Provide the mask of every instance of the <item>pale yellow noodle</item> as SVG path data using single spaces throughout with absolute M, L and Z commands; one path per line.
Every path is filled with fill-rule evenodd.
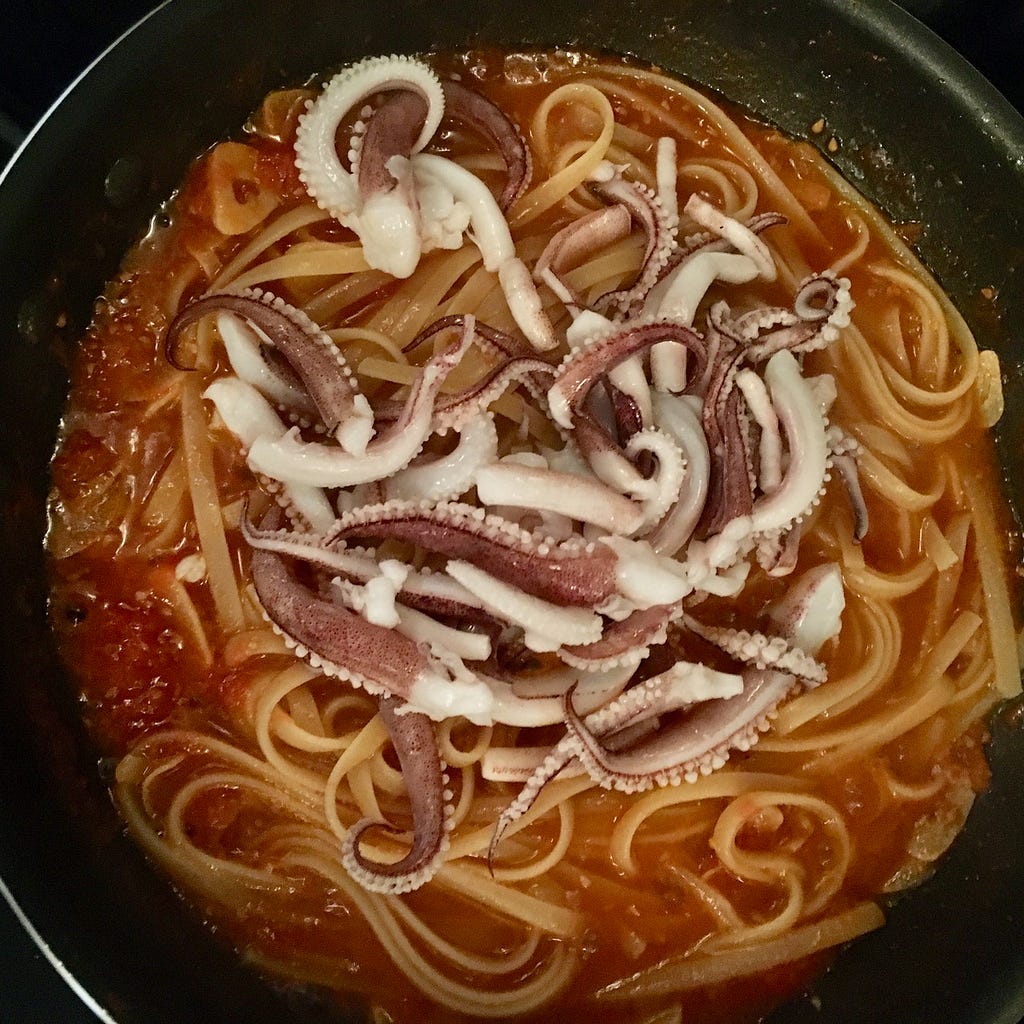
M 184 455 L 180 447 L 173 454 L 161 473 L 157 483 L 142 508 L 138 519 L 146 527 L 160 526 L 170 522 L 179 520 L 185 504 L 185 494 L 187 487 Z
M 365 725 L 346 747 L 333 766 L 327 778 L 324 793 L 324 807 L 327 822 L 334 833 L 343 839 L 347 829 L 338 817 L 337 804 L 337 795 L 340 782 L 366 763 L 387 740 L 387 730 L 378 714 Z
M 1002 697 L 1015 697 L 1021 693 L 1021 666 L 1014 643 L 1008 642 L 1015 632 L 1008 585 L 1002 558 L 1003 544 L 992 504 L 982 483 L 975 480 L 975 486 L 968 491 L 973 520 L 976 556 L 981 577 L 995 672 L 995 688 Z
M 627 147 L 617 144 L 619 134 L 616 130 L 614 140 L 608 147 L 605 156 L 607 160 L 614 164 L 627 166 L 631 168 L 634 180 L 653 190 L 656 186 L 656 180 L 654 170 L 644 163 L 635 160 L 635 151 Z M 580 210 L 588 208 L 581 204 Z
M 734 185 L 736 192 L 736 206 L 726 209 L 730 216 L 745 222 L 755 214 L 760 196 L 758 185 L 753 175 L 740 162 L 718 158 L 708 158 L 703 162 L 706 167 L 723 172 Z
M 934 595 L 930 604 L 928 623 L 925 632 L 925 641 L 934 643 L 947 621 L 949 613 L 957 594 L 965 566 L 965 555 L 971 528 L 971 515 L 965 512 L 953 517 L 944 535 L 947 543 L 956 557 L 956 561 L 946 569 L 939 572 L 936 577 Z
M 568 939 L 576 937 L 580 934 L 583 924 L 582 916 L 577 912 L 547 900 L 540 899 L 511 886 L 504 886 L 492 880 L 485 866 L 477 867 L 467 860 L 459 863 L 447 863 L 435 877 L 438 886 L 473 899 L 485 907 L 510 917 L 553 936 Z
M 871 266 L 872 272 L 888 280 L 896 282 L 915 302 L 919 310 L 920 333 L 921 339 L 916 368 L 918 376 L 924 376 L 933 386 L 925 388 L 916 385 L 883 360 L 880 364 L 887 380 L 894 392 L 909 403 L 924 406 L 939 406 L 949 404 L 969 393 L 975 384 L 980 364 L 979 353 L 969 336 L 956 333 L 952 338 L 958 345 L 957 383 L 940 390 L 940 384 L 948 374 L 950 331 L 937 298 L 924 284 L 905 272 L 891 267 Z M 922 367 L 927 367 L 928 373 L 924 374 Z
M 850 836 L 842 814 L 832 803 L 810 794 L 787 791 L 779 792 L 765 791 L 748 794 L 733 800 L 720 816 L 712 836 L 712 842 L 724 865 L 740 877 L 771 883 L 795 867 L 790 856 L 744 850 L 738 837 L 748 819 L 765 808 L 790 809 L 809 818 L 812 828 L 817 828 L 827 836 L 831 864 L 816 864 L 818 872 L 812 892 L 803 894 L 802 916 L 813 916 L 823 911 L 834 896 L 839 892 L 850 866 L 853 852 Z M 723 856 L 720 847 L 728 848 L 728 854 Z
M 548 784 L 528 811 L 509 826 L 505 833 L 507 838 L 527 828 L 535 821 L 571 798 L 595 785 L 589 777 L 583 775 L 575 778 L 563 779 Z M 486 824 L 473 830 L 455 835 L 451 839 L 450 855 L 452 860 L 485 853 L 489 848 L 494 832 L 494 817 L 488 814 Z M 497 854 L 500 859 L 500 846 Z
M 476 313 L 483 301 L 499 287 L 496 275 L 481 265 L 469 275 L 461 286 L 438 312 L 442 316 Z
M 826 919 L 794 928 L 788 935 L 756 945 L 749 949 L 729 950 L 721 953 L 704 955 L 699 953 L 689 958 L 671 958 L 653 967 L 607 987 L 598 993 L 599 1000 L 611 1002 L 650 998 L 712 985 L 731 979 L 766 971 L 779 965 L 801 959 L 816 951 L 845 943 L 884 924 L 882 912 L 874 903 L 865 902 Z
M 649 165 L 654 154 L 657 143 L 657 136 L 653 136 L 649 133 L 621 123 L 616 123 L 613 136 L 615 144 L 622 149 L 631 151 L 638 165 L 637 170 L 646 175 L 650 173 Z
M 848 711 L 876 692 L 890 681 L 898 663 L 902 633 L 898 617 L 890 604 L 851 594 L 844 618 L 844 641 L 846 630 L 853 630 L 853 648 L 864 652 L 854 669 L 843 677 L 831 678 L 823 685 L 798 696 L 780 708 L 774 731 L 776 735 L 785 736 L 814 719 L 828 719 Z
M 867 718 L 857 725 L 831 731 L 814 733 L 803 745 L 794 739 L 774 743 L 771 749 L 803 750 L 809 752 L 827 747 L 829 752 L 811 760 L 808 766 L 810 770 L 822 773 L 834 770 L 855 758 L 863 757 L 868 753 L 900 737 L 948 705 L 956 696 L 956 687 L 948 678 L 943 677 L 916 693 L 908 695 L 898 708 L 885 711 Z
M 540 934 L 536 932 L 529 933 L 518 950 L 501 956 L 489 957 L 479 954 L 472 954 L 448 941 L 437 931 L 431 928 L 400 899 L 395 897 L 386 897 L 390 910 L 409 932 L 414 934 L 430 948 L 451 962 L 467 970 L 490 974 L 511 974 L 523 967 L 535 956 L 540 942 Z
M 200 397 L 201 382 L 191 376 L 183 385 L 181 401 L 182 441 L 196 527 L 207 572 L 208 584 L 215 606 L 220 627 L 225 634 L 237 632 L 245 623 L 236 577 L 223 526 L 207 423 Z
M 893 600 L 908 595 L 919 589 L 935 572 L 935 566 L 926 557 L 902 572 L 887 572 L 877 571 L 867 568 L 861 569 L 854 566 L 847 566 L 847 577 L 852 587 L 861 594 L 881 600 Z
M 207 769 L 188 780 L 176 791 L 164 813 L 164 838 L 172 845 L 196 849 L 198 855 L 209 860 L 211 865 L 222 859 L 201 853 L 192 842 L 190 832 L 185 820 L 189 806 L 195 797 L 211 790 L 223 790 L 227 792 L 248 791 L 259 797 L 263 803 L 280 808 L 286 813 L 312 824 L 318 823 L 315 811 L 293 797 L 292 793 L 280 786 L 255 777 L 244 771 L 228 769 L 213 770 Z
M 417 366 L 407 363 L 397 363 L 390 360 L 372 356 L 364 359 L 359 363 L 357 370 L 361 376 L 397 384 L 411 385 L 418 375 L 419 370 Z
M 900 310 L 896 303 L 890 303 L 873 320 L 870 326 L 861 323 L 864 317 L 857 317 L 858 324 L 867 330 L 873 345 L 893 363 L 900 372 L 908 376 L 913 373 L 905 338 Z
M 461 783 L 459 788 L 457 801 L 451 809 L 448 819 L 448 826 L 452 829 L 457 829 L 471 812 L 476 795 L 476 776 L 472 763 L 456 769 Z M 451 778 L 451 765 L 445 775 L 445 784 L 447 788 Z
M 875 452 L 876 456 L 892 463 L 896 463 L 907 472 L 913 471 L 915 459 L 908 448 L 906 439 L 895 434 L 880 423 L 861 421 L 855 424 L 855 434 L 862 443 Z
M 602 294 L 633 279 L 640 267 L 641 251 L 638 238 L 631 237 L 609 247 L 600 254 L 564 274 L 567 285 L 577 292 Z
M 272 734 L 294 749 L 310 753 L 325 753 L 338 751 L 346 746 L 347 737 L 331 737 L 321 736 L 299 726 L 292 717 L 276 707 L 271 717 L 270 726 Z
M 926 655 L 919 670 L 921 677 L 926 679 L 946 673 L 983 624 L 982 618 L 973 611 L 963 610 L 948 626 L 944 635 Z
M 636 874 L 637 867 L 631 853 L 631 847 L 637 832 L 658 811 L 682 804 L 731 797 L 769 786 L 794 786 L 801 789 L 804 784 L 799 779 L 766 773 L 725 770 L 699 779 L 694 783 L 681 786 L 656 789 L 634 800 L 619 817 L 612 831 L 609 849 L 612 860 L 621 871 Z
M 120 811 L 133 837 L 150 858 L 190 890 L 221 903 L 236 903 L 241 905 L 254 894 L 278 893 L 284 895 L 291 889 L 293 883 L 287 878 L 264 871 L 248 869 L 228 861 L 196 856 L 183 848 L 170 846 L 153 825 L 152 820 L 139 804 L 135 790 L 130 787 L 115 787 L 115 797 Z
M 731 902 L 720 890 L 688 868 L 679 864 L 670 864 L 667 869 L 671 878 L 696 897 L 699 903 L 708 912 L 720 929 L 735 931 L 743 927 L 742 919 Z
M 969 422 L 972 410 L 967 402 L 952 405 L 940 414 L 930 418 L 923 417 L 906 408 L 893 393 L 882 369 L 878 358 L 857 328 L 853 324 L 844 332 L 843 345 L 828 350 L 837 363 L 841 361 L 844 374 L 856 383 L 857 390 L 874 411 L 872 417 L 890 426 L 905 438 L 931 444 L 937 444 L 951 439 Z M 859 417 L 849 416 L 844 421 L 854 424 Z
M 416 951 L 383 901 L 376 900 L 353 883 L 342 868 L 319 852 L 304 852 L 301 848 L 288 855 L 288 864 L 307 868 L 319 874 L 341 890 L 352 903 L 356 905 L 384 945 L 393 963 L 419 987 L 441 1005 L 487 1017 L 498 1017 L 524 1012 L 546 1001 L 566 983 L 571 964 L 569 954 L 559 955 L 560 946 L 555 946 L 542 967 L 527 984 L 509 991 L 493 990 L 481 991 L 478 987 L 458 982 L 441 972 Z
M 656 850 L 667 844 L 684 844 L 692 838 L 704 835 L 710 827 L 710 810 L 700 805 L 694 814 L 688 817 L 683 814 L 678 815 L 680 822 L 672 826 L 667 818 L 660 823 L 657 830 L 652 829 L 632 835 L 632 844 L 640 850 Z
M 279 751 L 273 740 L 271 725 L 274 713 L 283 698 L 295 688 L 302 686 L 318 674 L 303 662 L 299 662 L 271 677 L 253 693 L 254 709 L 253 716 L 255 736 L 260 750 L 268 765 L 277 770 L 284 782 L 297 789 L 307 789 L 316 794 L 323 793 L 324 781 L 322 773 L 303 768 L 294 763 Z
M 738 159 L 752 174 L 759 183 L 759 189 L 771 207 L 777 209 L 788 217 L 795 227 L 817 241 L 824 242 L 824 236 L 805 209 L 739 127 L 720 106 L 699 92 L 680 81 L 654 71 L 606 66 L 603 70 L 605 74 L 632 78 L 636 80 L 653 82 L 668 92 L 678 96 L 701 115 L 701 125 L 710 129 L 726 141 Z M 641 103 L 647 109 L 657 109 L 656 104 Z
M 851 246 L 841 255 L 834 259 L 829 268 L 833 274 L 840 276 L 849 268 L 860 261 L 866 250 L 871 237 L 865 220 L 854 212 L 847 216 L 847 223 L 853 227 L 855 234 L 855 238 Z
M 323 288 L 304 303 L 304 311 L 316 322 L 323 325 L 330 323 L 351 307 L 367 299 L 393 280 L 390 276 L 381 271 L 368 271 L 361 273 L 349 275 L 334 283 Z
M 405 793 L 405 785 L 401 771 L 387 762 L 382 750 L 378 750 L 368 763 L 375 790 L 383 794 L 394 796 Z
M 941 791 L 946 784 L 946 780 L 941 775 L 937 775 L 927 782 L 915 784 L 904 781 L 896 777 L 888 765 L 882 764 L 879 770 L 884 776 L 888 791 L 895 798 L 902 801 L 921 801 L 930 799 Z
M 545 98 L 534 115 L 531 136 L 543 159 L 549 158 L 546 123 L 552 109 L 558 105 L 567 103 L 588 108 L 596 112 L 600 118 L 601 128 L 596 137 L 576 160 L 525 193 L 510 211 L 509 222 L 515 231 L 550 208 L 586 180 L 605 156 L 614 132 L 614 114 L 606 97 L 597 89 L 590 85 L 574 83 L 556 89 Z
M 738 192 L 728 176 L 722 171 L 706 162 L 690 162 L 678 168 L 678 177 L 686 179 L 688 183 L 692 183 L 693 191 L 713 194 L 715 205 L 731 216 L 738 216 L 735 212 L 739 209 L 740 203 Z
M 329 214 L 314 203 L 305 203 L 282 214 L 261 229 L 231 260 L 210 283 L 210 290 L 222 289 L 228 285 L 239 287 L 233 278 L 245 268 L 253 263 L 270 247 L 300 229 L 328 218 Z
M 990 664 L 983 664 L 978 671 L 960 680 L 961 686 L 956 699 L 950 702 L 946 712 L 949 723 L 947 735 L 956 736 L 962 735 L 990 714 L 1002 699 L 994 687 L 995 673 Z
M 156 801 L 153 795 L 154 790 L 164 776 L 173 771 L 185 760 L 185 754 L 179 754 L 168 758 L 148 770 L 137 785 L 139 800 L 147 815 L 152 818 L 157 816 Z
M 862 481 L 874 491 L 897 509 L 907 509 L 916 511 L 931 508 L 939 498 L 945 487 L 941 464 L 938 468 L 937 478 L 927 493 L 916 489 L 908 484 L 894 473 L 868 449 L 864 449 L 858 460 L 859 473 Z
M 380 807 L 373 779 L 370 761 L 363 761 L 349 770 L 345 777 L 353 799 L 359 811 L 360 817 L 376 821 L 382 821 L 386 819 Z M 365 848 L 373 849 L 372 845 L 368 842 L 363 844 Z M 344 832 L 338 834 L 339 838 L 343 838 Z
M 574 812 L 572 803 L 563 801 L 557 807 L 559 818 L 559 832 L 556 842 L 546 854 L 523 865 L 512 865 L 496 864 L 492 866 L 493 877 L 500 882 L 521 881 L 541 876 L 545 874 L 561 861 L 571 846 L 574 832 Z
M 938 302 L 957 348 L 964 354 L 968 356 L 977 350 L 977 345 L 965 320 L 916 255 L 877 208 L 866 202 L 835 168 L 822 158 L 818 159 L 818 168 L 827 179 L 831 187 L 857 209 L 870 226 L 872 231 L 881 239 L 900 264 L 914 275 L 915 279 L 923 284 Z
M 381 311 L 370 320 L 369 327 L 390 337 L 398 346 L 403 347 L 411 342 L 421 330 L 436 318 L 437 309 L 444 297 L 460 277 L 480 260 L 479 250 L 474 245 L 468 245 L 455 252 L 439 258 L 429 257 L 422 261 L 422 268 Z
M 292 720 L 295 725 L 306 733 L 318 737 L 326 737 L 322 719 L 314 698 L 308 686 L 301 686 L 286 694 L 284 700 L 287 709 L 278 709 L 279 713 Z
M 221 257 L 217 251 L 222 241 L 218 239 L 202 247 L 190 246 L 189 251 L 196 262 L 203 278 L 207 281 L 211 280 L 221 265 Z
M 467 748 L 456 746 L 451 733 L 460 725 L 456 719 L 447 719 L 439 725 L 438 732 L 439 753 L 446 763 L 454 767 L 463 767 L 478 763 L 491 744 L 494 728 L 470 726 L 468 730 L 473 737 L 473 744 Z
M 925 515 L 922 530 L 922 540 L 923 548 L 940 573 L 949 569 L 959 561 L 959 557 L 942 532 L 933 516 Z
M 406 364 L 410 361 L 402 349 L 393 339 L 386 335 L 367 327 L 353 327 L 351 328 L 336 328 L 326 332 L 331 339 L 337 342 L 368 341 L 386 352 L 392 361 L 401 364 Z
M 283 639 L 268 626 L 247 628 L 229 638 L 222 649 L 222 656 L 226 665 L 230 667 L 235 667 L 242 664 L 251 658 L 270 654 L 289 655 L 289 650 Z
M 364 692 L 354 689 L 341 691 L 332 695 L 325 703 L 321 716 L 326 729 L 336 732 L 340 729 L 336 719 L 348 712 L 356 712 L 361 714 L 363 718 L 372 718 L 377 710 L 377 706 L 370 696 Z
M 947 454 L 944 463 L 947 481 L 947 488 L 951 499 L 956 508 L 961 509 L 966 508 L 968 504 L 966 497 L 966 488 L 962 471 L 959 464 L 952 454 Z
M 202 664 L 207 667 L 213 664 L 214 654 L 201 617 L 186 587 L 175 575 L 168 573 L 159 584 L 172 608 L 176 619 L 184 628 L 186 635 L 190 637 Z
M 165 316 L 169 318 L 173 317 L 181 307 L 185 293 L 194 286 L 202 273 L 202 269 L 194 258 L 177 274 L 170 281 L 167 290 L 161 297 L 160 307 Z M 203 275 L 203 282 L 207 280 Z
M 286 254 L 259 264 L 252 269 L 238 275 L 231 283 L 232 288 L 241 289 L 289 278 L 326 277 L 351 274 L 369 269 L 363 256 L 361 247 L 351 243 L 338 243 L 312 241 L 296 243 Z

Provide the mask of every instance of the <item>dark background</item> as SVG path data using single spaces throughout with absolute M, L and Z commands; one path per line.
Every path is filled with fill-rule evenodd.
M 151 7 L 155 0 L 99 0 L 93 4 L 77 0 L 0 0 L 0 165 L 12 155 L 19 142 L 78 73 Z M 989 78 L 1019 110 L 1024 110 L 1024 0 L 901 0 L 901 5 L 933 29 Z M 0 1020 L 5 1024 L 95 1024 L 95 1018 L 66 985 L 20 927 L 16 918 L 0 899 Z

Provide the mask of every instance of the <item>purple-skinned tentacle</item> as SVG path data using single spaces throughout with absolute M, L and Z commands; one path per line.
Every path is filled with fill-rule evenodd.
M 447 80 L 442 83 L 446 106 L 446 114 L 467 125 L 490 140 L 497 148 L 506 166 L 507 179 L 498 200 L 501 211 L 507 211 L 529 186 L 532 168 L 529 151 L 518 129 L 499 107 L 480 93 L 455 80 Z
M 427 99 L 417 91 L 405 90 L 389 94 L 369 118 L 360 145 L 357 175 L 360 198 L 364 203 L 374 195 L 388 192 L 397 187 L 407 187 L 406 200 L 412 204 L 416 202 L 409 175 L 397 179 L 389 165 L 395 157 L 408 158 L 426 122 L 428 111 Z
M 348 439 L 350 448 L 357 451 L 364 447 L 372 428 L 372 414 L 364 396 L 360 393 L 351 370 L 333 341 L 303 312 L 270 293 L 255 289 L 208 294 L 187 305 L 172 321 L 165 338 L 165 350 L 171 362 L 176 364 L 175 355 L 181 332 L 211 312 L 227 312 L 239 315 L 264 336 L 294 369 L 315 405 L 328 432 L 333 434 L 340 430 L 339 440 Z
M 343 517 L 332 532 L 332 541 L 380 541 L 391 538 L 415 543 L 426 551 L 478 565 L 503 581 L 514 584 L 542 599 L 577 607 L 595 607 L 610 599 L 616 590 L 615 554 L 603 544 L 583 544 L 577 541 L 544 545 L 548 550 L 541 554 L 534 537 L 514 524 L 469 505 L 448 502 L 426 507 L 416 502 L 391 501 L 382 505 L 362 507 Z
M 425 715 L 402 708 L 402 701 L 386 696 L 379 699 L 380 713 L 398 757 L 401 772 L 409 798 L 412 821 L 413 842 L 407 853 L 398 861 L 387 863 L 369 859 L 361 852 L 360 843 L 370 830 L 379 829 L 393 833 L 403 831 L 385 822 L 364 819 L 352 827 L 343 845 L 342 862 L 348 872 L 367 891 L 396 895 L 418 889 L 432 878 L 441 866 L 448 843 L 448 810 L 446 780 L 433 725 Z

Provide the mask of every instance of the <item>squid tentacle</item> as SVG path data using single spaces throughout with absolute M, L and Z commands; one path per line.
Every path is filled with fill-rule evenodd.
M 440 869 L 448 848 L 451 827 L 452 799 L 432 724 L 424 714 L 410 711 L 394 697 L 384 696 L 379 699 L 380 713 L 398 757 L 402 776 L 406 783 L 413 823 L 413 842 L 407 853 L 396 862 L 384 863 L 368 859 L 359 846 L 369 830 L 380 829 L 394 833 L 402 831 L 389 824 L 367 819 L 357 822 L 350 830 L 343 844 L 341 861 L 351 877 L 368 891 L 396 895 L 416 890 L 428 882 Z
M 209 293 L 187 305 L 172 321 L 165 338 L 165 351 L 170 361 L 177 366 L 175 353 L 181 333 L 188 327 L 210 313 L 231 313 L 250 323 L 284 356 L 295 370 L 327 429 L 345 450 L 357 454 L 363 451 L 372 431 L 373 416 L 368 402 L 359 390 L 351 369 L 333 341 L 306 313 L 292 306 L 276 295 L 259 289 L 245 289 L 234 292 Z

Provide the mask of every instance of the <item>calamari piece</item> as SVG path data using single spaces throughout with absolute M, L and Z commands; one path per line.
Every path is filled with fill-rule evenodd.
M 253 386 L 235 377 L 226 377 L 210 383 L 203 396 L 212 402 L 225 424 L 238 440 L 244 452 L 248 453 L 256 439 L 262 437 L 274 439 L 282 437 L 288 430 L 267 401 Z M 286 512 L 296 517 L 312 531 L 322 532 L 330 528 L 335 518 L 332 506 L 321 489 L 300 484 L 292 484 L 281 487 L 279 499 Z
M 434 400 L 449 373 L 459 362 L 473 341 L 473 317 L 467 317 L 460 339 L 427 362 L 413 383 L 402 414 L 368 444 L 361 454 L 317 442 L 303 442 L 295 429 L 274 441 L 259 437 L 250 448 L 249 463 L 253 469 L 276 480 L 322 487 L 345 487 L 386 478 L 409 464 L 419 452 L 432 430 Z
M 408 500 L 423 499 L 436 501 L 458 498 L 477 483 L 480 475 L 497 456 L 497 435 L 493 415 L 486 413 L 469 420 L 458 429 L 459 441 L 454 450 L 447 455 L 413 463 L 389 477 L 383 484 L 384 497 Z
M 788 351 L 784 350 L 771 357 L 765 370 L 765 381 L 784 432 L 789 453 L 789 463 L 782 481 L 774 491 L 756 502 L 750 514 L 755 532 L 770 532 L 787 528 L 802 517 L 817 501 L 827 480 L 829 449 L 826 432 L 826 424 L 814 395 L 801 373 L 796 358 Z
M 642 506 L 592 478 L 503 461 L 492 463 L 480 469 L 476 478 L 477 493 L 481 501 L 488 505 L 502 505 L 555 512 L 575 520 L 592 523 L 615 533 L 627 535 L 635 533 L 644 523 L 644 510 Z
M 444 112 L 444 93 L 435 72 L 422 62 L 402 56 L 368 58 L 336 74 L 299 120 L 295 148 L 299 176 L 318 205 L 359 236 L 370 265 L 400 278 L 409 276 L 417 266 L 422 249 L 420 216 L 409 157 L 425 147 L 437 130 Z M 405 155 L 393 151 L 385 161 L 375 158 L 374 149 L 388 143 L 387 132 L 370 135 L 369 153 L 359 151 L 367 147 L 360 133 L 366 130 L 365 124 L 358 126 L 349 169 L 343 165 L 335 139 L 340 125 L 347 115 L 376 94 L 397 90 L 417 93 L 425 107 L 418 131 L 405 119 L 399 130 L 412 141 Z M 371 168 L 369 181 L 360 182 L 359 167 L 365 161 Z
M 472 721 L 489 722 L 494 697 L 488 687 L 451 660 L 440 660 L 422 650 L 420 645 L 392 629 L 376 625 L 338 603 L 320 597 L 296 579 L 280 555 L 266 550 L 255 550 L 252 557 L 252 575 L 259 599 L 270 621 L 296 653 L 322 672 L 378 695 L 385 694 L 407 701 L 411 707 L 438 721 L 458 713 Z
M 446 104 L 446 113 L 489 139 L 496 147 L 506 166 L 507 179 L 498 200 L 501 211 L 507 211 L 529 186 L 532 169 L 530 152 L 520 131 L 499 107 L 482 94 L 458 81 L 447 80 L 442 83 Z
M 508 622 L 524 629 L 524 643 L 528 649 L 540 652 L 554 651 L 564 644 L 586 644 L 595 642 L 601 636 L 602 622 L 599 615 L 585 608 L 563 606 L 523 592 L 517 586 L 503 581 L 468 562 L 450 560 L 446 567 L 446 572 L 470 591 L 491 613 Z
M 397 755 L 408 795 L 413 822 L 413 842 L 406 854 L 397 861 L 386 863 L 369 859 L 361 850 L 361 842 L 370 830 L 379 829 L 393 833 L 401 831 L 387 823 L 366 819 L 357 822 L 347 834 L 342 848 L 342 863 L 352 878 L 368 891 L 396 895 L 416 890 L 428 882 L 440 868 L 449 845 L 451 797 L 432 724 L 426 716 L 410 710 L 395 698 L 386 696 L 379 699 L 380 712 Z
M 165 339 L 165 349 L 172 364 L 178 339 L 183 330 L 210 313 L 230 313 L 242 318 L 282 354 L 295 371 L 315 406 L 328 433 L 334 436 L 345 451 L 358 454 L 364 451 L 373 429 L 373 415 L 367 400 L 360 392 L 350 367 L 333 341 L 308 315 L 271 293 L 255 289 L 245 289 L 240 291 L 211 293 L 188 304 L 172 321 Z

